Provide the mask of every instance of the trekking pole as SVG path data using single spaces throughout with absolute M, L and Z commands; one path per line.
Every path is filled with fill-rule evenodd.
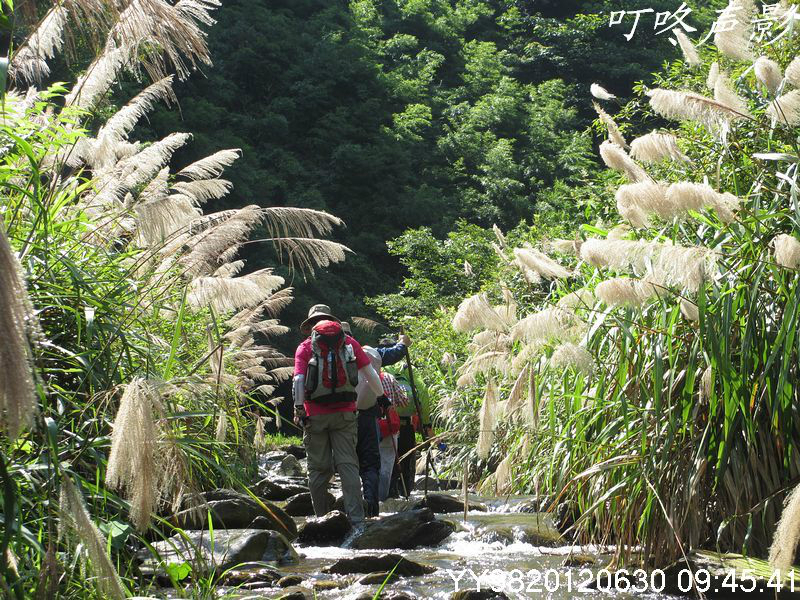
M 421 404 L 419 400 L 414 379 L 412 364 L 408 347 L 406 345 L 405 350 L 405 355 L 409 378 L 409 382 L 417 414 L 419 418 L 420 425 L 423 442 L 427 442 L 427 436 L 425 430 L 425 426 L 422 414 Z M 428 474 L 430 466 L 430 444 L 426 449 L 425 479 L 424 494 L 427 499 L 428 493 Z M 401 334 L 405 334 L 403 327 L 401 325 Z

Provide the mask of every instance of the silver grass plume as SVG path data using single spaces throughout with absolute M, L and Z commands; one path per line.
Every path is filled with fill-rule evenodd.
M 239 328 L 246 326 L 255 326 L 264 316 L 275 317 L 293 301 L 293 288 L 285 288 L 276 292 L 257 306 L 250 308 L 244 309 L 232 317 L 227 322 L 228 327 Z
M 219 177 L 226 168 L 231 165 L 240 157 L 242 153 L 241 149 L 225 149 L 217 152 L 193 163 L 178 172 L 178 175 L 193 180 L 213 178 Z
M 158 246 L 177 232 L 185 228 L 202 215 L 202 211 L 193 205 L 190 199 L 181 195 L 171 195 L 157 199 L 139 203 L 134 206 L 134 211 L 137 216 L 136 224 L 139 244 L 144 247 L 151 247 Z
M 102 169 L 110 167 L 120 158 L 120 149 L 125 147 L 125 140 L 138 121 L 146 114 L 151 111 L 156 103 L 172 97 L 172 76 L 157 81 L 146 88 L 108 119 L 100 129 L 95 140 L 85 139 L 80 152 L 85 161 L 95 169 Z
M 780 96 L 773 101 L 768 108 L 767 113 L 775 120 L 793 127 L 800 124 L 800 90 L 793 90 Z
M 586 349 L 571 342 L 565 342 L 555 348 L 550 358 L 549 363 L 551 368 L 572 369 L 587 376 L 591 374 L 594 369 L 594 360 L 592 356 Z
M 657 295 L 657 288 L 650 282 L 629 278 L 611 278 L 600 283 L 596 286 L 595 291 L 596 296 L 608 306 L 617 307 L 632 307 L 637 308 L 642 306 Z
M 699 321 L 700 315 L 698 305 L 684 298 L 682 298 L 680 302 L 680 310 L 683 315 L 687 320 L 695 322 Z
M 684 92 L 657 88 L 648 91 L 647 95 L 650 99 L 650 104 L 655 112 L 669 119 L 681 121 L 697 121 L 712 129 L 726 122 L 749 117 L 749 113 L 741 113 L 734 108 L 718 101 L 692 92 Z M 715 82 L 715 87 L 722 77 L 718 76 Z
M 343 225 L 342 220 L 326 212 L 310 209 L 286 207 L 268 207 L 263 210 L 263 216 L 268 233 L 272 238 L 293 237 L 312 238 L 316 236 L 329 234 L 335 227 Z
M 723 105 L 731 108 L 739 114 L 749 117 L 751 116 L 745 100 L 738 95 L 733 89 L 728 78 L 727 74 L 721 73 L 717 78 L 715 82 L 714 93 L 714 97 L 716 101 Z
M 731 0 L 728 5 L 722 12 L 718 18 L 718 22 L 731 24 L 731 27 L 723 27 L 718 29 L 714 36 L 714 43 L 722 54 L 734 59 L 744 61 L 753 61 L 755 57 L 750 49 L 750 24 L 755 14 L 755 8 L 751 0 Z
M 627 237 L 631 230 L 626 224 L 620 224 L 610 229 L 606 237 L 609 240 L 619 240 L 623 239 Z
M 505 248 L 507 244 L 505 236 L 500 228 L 495 224 L 493 226 L 493 231 L 497 239 L 498 243 L 501 248 Z
M 710 399 L 713 392 L 714 382 L 714 373 L 712 367 L 708 366 L 704 371 L 701 377 L 700 384 L 700 392 L 701 400 L 706 402 Z
M 633 227 L 639 228 L 650 226 L 648 214 L 654 214 L 665 220 L 673 218 L 680 214 L 672 203 L 667 200 L 666 187 L 663 183 L 649 182 L 639 182 L 641 183 L 628 184 L 619 187 L 615 195 L 618 211 L 622 217 L 629 221 Z
M 592 104 L 600 119 L 606 127 L 609 134 L 610 140 L 622 148 L 627 149 L 629 147 L 617 124 L 614 119 L 595 102 L 592 103 Z
M 692 66 L 698 66 L 702 64 L 702 62 L 699 56 L 697 49 L 685 33 L 678 28 L 674 28 L 673 32 L 684 57 L 686 63 Z
M 192 138 L 191 134 L 183 133 L 172 133 L 148 146 L 140 152 L 120 163 L 122 183 L 125 189 L 129 190 L 146 183 L 156 176 L 161 169 L 168 164 L 174 153 L 189 142 Z
M 227 437 L 228 421 L 226 413 L 221 410 L 218 416 L 216 429 L 215 433 L 215 437 L 216 441 L 220 443 L 224 443 Z
M 769 552 L 769 562 L 773 569 L 778 570 L 783 574 L 787 574 L 792 568 L 795 554 L 800 536 L 800 484 L 792 490 L 785 500 L 782 515 L 776 527 L 775 534 Z
M 768 89 L 771 94 L 776 94 L 783 80 L 783 76 L 779 65 L 773 60 L 765 56 L 760 56 L 754 64 L 754 71 L 757 79 Z
M 705 183 L 701 184 L 689 182 L 677 182 L 670 185 L 667 191 L 667 199 L 680 211 L 686 212 L 690 210 L 697 211 L 704 209 L 714 209 L 719 219 L 724 223 L 731 223 L 735 218 L 735 212 L 740 206 L 740 200 L 734 195 L 727 192 L 719 193 Z
M 41 21 L 38 27 L 16 50 L 11 59 L 8 73 L 12 78 L 29 82 L 40 81 L 46 78 L 50 73 L 48 62 L 62 48 L 64 41 L 64 29 L 68 16 L 68 11 L 63 5 L 57 4 L 51 8 Z
M 452 325 L 455 330 L 461 332 L 466 332 L 478 329 L 486 329 L 498 331 L 503 331 L 507 329 L 506 323 L 494 309 L 489 302 L 485 293 L 481 293 L 476 295 L 469 297 L 462 301 L 452 321 Z
M 19 433 L 31 423 L 37 404 L 31 366 L 31 350 L 28 337 L 34 315 L 22 277 L 20 264 L 8 240 L 2 223 L 0 223 L 0 334 L 3 340 L 0 346 L 0 425 L 10 439 L 15 439 Z
M 297 238 L 272 238 L 277 250 L 285 255 L 287 259 L 287 265 L 290 271 L 298 271 L 314 275 L 316 268 L 326 268 L 331 265 L 345 261 L 347 254 L 352 252 L 347 246 L 330 240 L 301 237 Z
M 228 263 L 226 263 L 219 267 L 212 275 L 214 277 L 218 277 L 229 278 L 237 276 L 245 266 L 245 260 L 238 260 Z
M 224 263 L 230 261 L 221 259 L 232 250 L 236 250 L 240 244 L 246 240 L 251 230 L 263 221 L 263 213 L 258 206 L 252 205 L 239 209 L 220 212 L 205 216 L 192 224 L 193 229 L 197 231 L 188 240 L 182 241 L 180 245 L 190 247 L 188 253 L 181 257 L 181 263 L 190 274 L 198 275 L 212 273 Z
M 596 267 L 632 271 L 638 274 L 646 274 L 650 282 L 665 286 L 672 285 L 695 292 L 710 275 L 716 272 L 715 254 L 706 248 L 697 246 L 684 246 L 640 240 L 636 241 L 620 240 L 604 240 L 592 238 L 585 241 L 581 248 L 581 258 Z
M 111 44 L 106 47 L 105 51 L 92 62 L 85 73 L 79 77 L 72 89 L 65 97 L 65 106 L 79 108 L 87 110 L 91 109 L 104 94 L 108 91 L 115 80 L 128 53 L 127 49 Z
M 564 296 L 558 300 L 557 307 L 569 311 L 573 311 L 580 308 L 585 309 L 590 309 L 594 306 L 596 298 L 593 291 L 587 288 L 582 288 Z
M 135 70 L 141 62 L 151 77 L 156 79 L 164 76 L 169 68 L 173 69 L 180 79 L 184 79 L 200 64 L 211 65 L 206 36 L 199 26 L 213 23 L 209 13 L 220 4 L 209 0 L 188 2 L 184 0 L 174 5 L 162 0 L 131 0 L 120 14 L 109 34 L 109 39 L 128 49 L 127 59 L 139 57 L 139 61 L 131 61 Z M 160 52 L 146 52 L 147 46 L 157 46 Z
M 498 465 L 494 474 L 496 489 L 496 493 L 501 495 L 510 493 L 513 489 L 512 484 L 512 477 L 514 461 L 514 453 L 509 453 Z
M 656 163 L 665 160 L 672 160 L 686 162 L 691 162 L 689 158 L 679 149 L 676 136 L 669 134 L 653 131 L 653 132 L 637 138 L 631 143 L 631 147 L 630 156 L 636 160 L 649 163 Z
M 192 199 L 195 204 L 203 204 L 210 200 L 222 198 L 232 190 L 233 185 L 230 181 L 219 178 L 213 178 L 211 179 L 204 179 L 185 182 L 177 182 L 172 185 L 173 190 Z
M 517 322 L 517 313 L 518 305 L 514 299 L 511 291 L 507 287 L 503 286 L 502 292 L 504 301 L 501 305 L 494 307 L 495 311 L 501 318 L 507 327 L 510 327 Z
M 543 253 L 533 248 L 515 248 L 513 252 L 516 258 L 516 262 L 522 267 L 534 271 L 546 279 L 560 279 L 569 277 L 571 274 L 569 270 Z
M 549 244 L 552 249 L 558 252 L 565 254 L 577 255 L 580 249 L 581 240 L 578 240 L 555 239 Z
M 597 83 L 593 83 L 590 87 L 590 91 L 591 95 L 599 100 L 607 101 L 616 99 L 617 97 L 609 92 L 604 88 Z
M 780 234 L 773 239 L 772 243 L 774 250 L 774 257 L 777 264 L 782 267 L 792 269 L 798 269 L 800 266 L 800 242 L 793 236 L 786 234 Z
M 266 445 L 264 425 L 264 421 L 262 416 L 258 416 L 256 420 L 255 427 L 255 431 L 253 444 L 256 451 L 258 452 L 262 452 L 266 450 Z
M 709 72 L 707 76 L 706 83 L 707 88 L 713 93 L 715 87 L 716 81 L 720 74 L 720 68 L 719 63 L 715 61 L 709 68 Z
M 484 459 L 488 458 L 495 436 L 495 428 L 498 416 L 497 405 L 497 386 L 493 378 L 488 381 L 479 416 L 479 424 L 480 430 L 476 450 L 479 458 Z
M 170 75 L 159 80 L 148 86 L 132 99 L 123 107 L 110 117 L 100 129 L 97 138 L 101 139 L 106 136 L 119 140 L 125 139 L 144 115 L 153 110 L 155 103 L 169 99 L 173 96 L 172 86 L 173 76 Z
M 514 417 L 518 415 L 524 408 L 523 399 L 528 387 L 528 381 L 531 376 L 532 369 L 530 363 L 526 363 L 524 367 L 520 370 L 507 399 L 507 407 L 509 416 Z
M 483 351 L 492 350 L 506 350 L 510 348 L 511 340 L 508 335 L 490 330 L 478 332 L 474 335 L 468 348 L 472 351 L 483 350 Z
M 163 465 L 159 464 L 162 456 L 160 445 L 164 435 L 157 421 L 163 411 L 156 382 L 137 377 L 126 386 L 112 427 L 111 446 L 106 473 L 106 484 L 112 489 L 120 490 L 124 488 L 131 503 L 130 514 L 132 521 L 141 532 L 149 525 L 151 515 L 158 506 L 163 492 Z
M 477 374 L 486 374 L 495 372 L 501 375 L 506 375 L 510 373 L 512 369 L 510 360 L 510 356 L 507 350 L 496 351 L 491 350 L 471 357 L 458 371 L 459 375 L 457 382 L 457 387 L 463 387 L 475 384 Z
M 785 76 L 787 80 L 791 84 L 796 87 L 800 87 L 800 56 L 794 58 L 787 67 L 785 72 Z
M 544 341 L 551 339 L 562 339 L 569 335 L 571 327 L 575 324 L 575 316 L 564 308 L 553 307 L 528 315 L 517 323 L 511 330 L 512 339 L 516 342 L 522 340 L 527 342 Z
M 96 577 L 96 584 L 101 597 L 112 598 L 116 600 L 123 600 L 128 596 L 123 588 L 118 574 L 106 552 L 106 543 L 100 532 L 91 519 L 83 499 L 70 477 L 65 474 L 61 478 L 59 510 L 62 525 L 73 531 L 81 543 L 90 561 Z
M 600 145 L 600 155 L 606 165 L 610 168 L 622 173 L 632 182 L 638 182 L 648 180 L 649 176 L 621 147 L 614 143 L 607 140 Z

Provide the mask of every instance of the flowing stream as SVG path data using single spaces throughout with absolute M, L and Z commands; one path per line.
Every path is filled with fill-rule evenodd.
M 437 567 L 435 572 L 427 575 L 401 578 L 387 584 L 381 597 L 388 598 L 400 594 L 415 598 L 449 599 L 455 591 L 478 588 L 476 576 L 480 577 L 481 590 L 502 589 L 509 598 L 633 598 L 665 599 L 678 597 L 665 594 L 639 594 L 599 591 L 587 588 L 585 584 L 610 560 L 610 552 L 594 547 L 563 546 L 559 547 L 540 546 L 531 540 L 542 528 L 542 522 L 548 515 L 518 512 L 519 507 L 532 499 L 525 496 L 514 496 L 503 499 L 471 496 L 469 501 L 481 503 L 490 510 L 484 512 L 470 511 L 465 522 L 463 512 L 436 516 L 454 523 L 456 530 L 437 547 L 408 550 L 357 550 L 346 547 L 294 545 L 301 557 L 299 564 L 280 567 L 285 575 L 300 575 L 303 579 L 302 587 L 314 589 L 317 598 L 365 599 L 373 597 L 379 588 L 378 584 L 364 585 L 357 582 L 361 575 L 329 575 L 321 570 L 337 560 L 370 554 L 379 555 L 391 552 L 421 564 Z M 245 598 L 277 598 L 287 590 L 276 588 L 259 590 Z M 408 506 L 407 501 L 389 501 L 382 505 L 384 516 Z M 423 494 L 416 491 L 411 499 L 421 499 Z M 332 585 L 341 586 L 334 589 L 325 589 Z

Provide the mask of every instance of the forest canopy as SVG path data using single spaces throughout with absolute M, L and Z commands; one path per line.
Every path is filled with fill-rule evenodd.
M 624 92 L 678 52 L 663 35 L 653 39 L 651 22 L 629 41 L 624 36 L 629 27 L 609 27 L 610 11 L 652 8 L 656 11 L 675 11 L 680 3 L 670 0 L 648 1 L 557 2 L 428 0 L 327 2 L 322 0 L 270 1 L 232 0 L 222 5 L 208 41 L 216 64 L 177 86 L 181 111 L 159 110 L 149 124 L 158 137 L 180 129 L 194 132 L 195 144 L 177 154 L 177 160 L 188 162 L 222 147 L 242 147 L 244 156 L 228 173 L 235 189 L 214 208 L 228 208 L 250 204 L 299 206 L 331 211 L 348 225 L 338 238 L 356 252 L 346 263 L 299 289 L 300 300 L 287 314 L 299 318 L 306 302 L 325 301 L 340 308 L 342 314 L 363 314 L 363 298 L 396 290 L 405 271 L 385 245 L 409 228 L 428 227 L 437 238 L 446 235 L 459 219 L 485 227 L 513 227 L 541 212 L 568 221 L 577 211 L 570 189 L 588 180 L 599 167 L 586 129 L 594 117 L 587 91 L 596 80 L 611 91 Z M 686 17 L 697 28 L 707 26 L 714 15 L 714 2 Z M 251 246 L 249 258 L 254 267 L 269 260 L 260 246 Z

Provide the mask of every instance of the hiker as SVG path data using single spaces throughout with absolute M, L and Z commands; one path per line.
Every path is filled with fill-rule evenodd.
M 361 377 L 377 395 L 382 389 L 379 377 L 359 343 L 344 333 L 340 322 L 326 305 L 319 304 L 311 307 L 307 318 L 300 326 L 301 333 L 309 336 L 296 349 L 293 385 L 295 423 L 303 429 L 303 439 L 308 461 L 309 485 L 315 516 L 326 515 L 330 509 L 327 490 L 335 469 L 340 475 L 345 510 L 352 523 L 358 524 L 364 521 L 364 511 L 356 450 L 357 432 L 356 399 L 356 386 Z
M 408 347 L 412 344 L 409 335 L 401 334 L 397 342 L 389 338 L 385 338 L 380 341 L 378 345 L 377 350 L 381 357 L 383 367 L 391 366 L 405 359 Z
M 386 371 L 393 375 L 408 397 L 409 401 L 405 406 L 400 406 L 396 409 L 401 421 L 401 427 L 398 435 L 397 452 L 399 458 L 410 452 L 406 458 L 399 460 L 394 470 L 390 492 L 390 497 L 398 497 L 400 493 L 408 497 L 414 488 L 414 482 L 416 459 L 416 452 L 411 452 L 416 444 L 415 431 L 424 431 L 427 439 L 433 435 L 430 414 L 430 407 L 428 390 L 418 376 L 415 376 L 414 381 L 422 415 L 422 422 L 420 422 L 409 379 L 407 365 L 399 365 Z M 387 338 L 379 341 L 379 348 L 392 348 L 398 345 L 394 340 Z
M 380 414 L 379 420 L 380 442 L 379 446 L 381 462 L 380 468 L 379 499 L 384 502 L 388 497 L 392 475 L 397 457 L 397 441 L 400 428 L 400 418 L 395 407 L 407 405 L 408 399 L 404 390 L 398 383 L 394 376 L 386 372 L 379 372 L 385 395 L 378 399 Z
M 377 420 L 379 416 L 377 401 L 378 397 L 383 394 L 382 387 L 378 394 L 373 390 L 367 381 L 360 377 L 356 388 L 357 396 L 358 421 L 357 426 L 357 444 L 356 449 L 367 517 L 376 517 L 379 513 L 379 479 L 381 464 L 379 445 L 379 430 Z M 364 352 L 369 357 L 372 366 L 376 373 L 380 373 L 381 357 L 372 347 L 364 346 Z

